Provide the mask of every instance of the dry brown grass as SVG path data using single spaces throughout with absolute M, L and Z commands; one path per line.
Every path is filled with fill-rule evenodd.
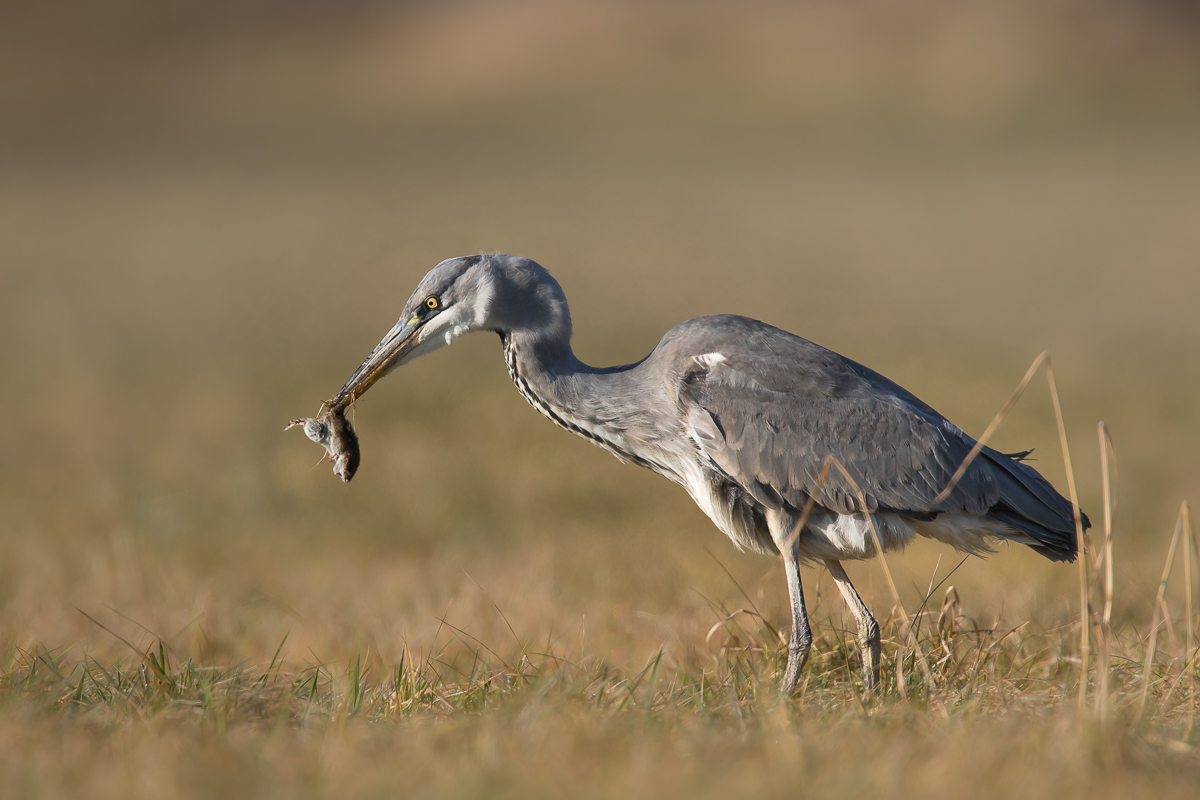
M 654 793 L 707 796 L 804 788 L 823 793 L 969 793 L 983 797 L 1034 796 L 1189 796 L 1200 773 L 1195 748 L 1196 670 L 1179 647 L 1169 648 L 1151 674 L 1149 712 L 1138 722 L 1141 641 L 1134 631 L 1113 641 L 1112 705 L 1106 724 L 1076 710 L 1077 638 L 1069 625 L 1047 630 L 1026 623 L 985 625 L 963 614 L 960 593 L 954 587 L 933 594 L 916 617 L 919 645 L 930 658 L 934 688 L 897 689 L 893 659 L 886 657 L 880 698 L 861 698 L 852 632 L 832 616 L 820 623 L 816 652 L 794 701 L 781 704 L 773 692 L 787 656 L 768 619 L 719 607 L 710 637 L 664 640 L 644 664 L 627 666 L 597 653 L 578 633 L 572 638 L 485 643 L 451 622 L 440 622 L 426 652 L 405 649 L 395 663 L 359 648 L 344 662 L 283 668 L 284 640 L 265 663 L 229 665 L 180 658 L 160 640 L 143 654 L 113 660 L 69 652 L 18 650 L 0 685 L 7 719 L 5 756 L 9 774 L 34 795 L 126 796 L 130 791 L 193 797 L 232 791 L 255 796 L 373 795 L 379 793 L 624 796 Z M 884 625 L 885 656 L 898 652 L 901 627 L 894 618 Z
M 1196 28 L 1125 6 L 1099 15 L 1076 4 L 973 5 L 948 13 L 938 5 L 683 10 L 608 4 L 552 13 L 535 3 L 484 12 L 471 4 L 276 25 L 272 16 L 188 19 L 130 1 L 119 16 L 83 12 L 61 30 L 27 8 L 25 30 L 0 25 L 0 376 L 0 716 L 0 775 L 20 797 L 633 796 L 775 795 L 1192 796 L 1198 778 L 1195 545 L 1181 523 L 1169 583 L 1160 583 L 1181 501 L 1200 497 L 1199 151 L 1194 143 Z M 901 617 L 877 563 L 848 568 L 886 628 L 883 694 L 861 699 L 853 625 L 826 575 L 804 572 L 818 643 L 795 702 L 774 699 L 787 606 L 779 565 L 735 552 L 679 490 L 545 424 L 512 390 L 492 340 L 472 337 L 387 379 L 357 406 L 364 466 L 344 487 L 286 420 L 316 409 L 378 339 L 423 271 L 442 258 L 485 249 L 535 256 L 560 278 L 573 305 L 577 352 L 592 364 L 636 360 L 676 321 L 717 310 L 751 314 L 818 341 L 886 373 L 978 435 L 1037 352 L 1051 350 L 1081 502 L 1096 524 L 1089 570 L 1093 652 L 1081 711 L 1079 573 L 1014 547 L 981 562 L 923 544 L 888 561 L 934 686 L 904 649 L 905 690 L 896 685 Z M 1066 491 L 1053 406 L 1036 381 L 994 435 L 999 449 L 1037 448 L 1037 467 Z M 1100 418 L 1112 433 L 1112 553 L 1105 555 Z

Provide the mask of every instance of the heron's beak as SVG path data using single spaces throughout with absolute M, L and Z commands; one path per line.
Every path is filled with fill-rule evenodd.
M 370 354 L 329 404 L 333 408 L 343 408 L 353 403 L 376 382 L 402 363 L 406 357 L 421 341 L 420 333 L 425 323 L 414 316 L 410 320 L 398 322 Z

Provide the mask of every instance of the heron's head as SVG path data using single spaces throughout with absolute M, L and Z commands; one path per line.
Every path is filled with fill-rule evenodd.
M 454 258 L 443 261 L 426 274 L 406 303 L 399 319 L 340 391 L 333 403 L 346 405 L 353 402 L 382 377 L 400 365 L 451 343 L 464 333 L 481 330 L 531 335 L 550 345 L 569 343 L 571 332 L 569 312 L 561 287 L 545 269 L 529 259 L 505 255 L 480 255 Z

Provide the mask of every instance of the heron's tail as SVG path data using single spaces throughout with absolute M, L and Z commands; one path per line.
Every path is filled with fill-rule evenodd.
M 1027 464 L 985 446 L 981 454 L 985 458 L 1000 489 L 999 503 L 989 511 L 988 516 L 1025 534 L 1037 543 L 1028 545 L 1052 561 L 1074 561 L 1078 551 L 1073 506 L 1043 476 Z M 1092 526 L 1087 516 L 1080 510 L 1083 530 Z

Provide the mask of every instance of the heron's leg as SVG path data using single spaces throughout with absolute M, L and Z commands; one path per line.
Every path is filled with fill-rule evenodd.
M 826 559 L 825 563 L 829 571 L 857 622 L 861 649 L 863 674 L 866 691 L 873 692 L 877 690 L 879 682 L 880 656 L 880 631 L 876 621 L 853 586 L 840 562 L 834 559 Z
M 812 636 L 805 606 L 798 563 L 794 548 L 780 548 L 784 550 L 783 557 L 788 585 L 792 616 L 792 625 L 791 636 L 788 648 L 788 659 L 780 689 L 781 695 L 785 698 L 790 697 L 798 683 L 799 675 L 807 660 L 812 640 Z
M 807 660 L 812 641 L 812 636 L 805 606 L 798 561 L 799 540 L 792 536 L 797 520 L 793 520 L 789 512 L 782 508 L 767 512 L 767 522 L 770 533 L 783 560 L 788 586 L 792 617 L 792 627 L 788 650 L 788 659 L 780 689 L 782 698 L 790 697 L 798 683 L 799 675 Z

